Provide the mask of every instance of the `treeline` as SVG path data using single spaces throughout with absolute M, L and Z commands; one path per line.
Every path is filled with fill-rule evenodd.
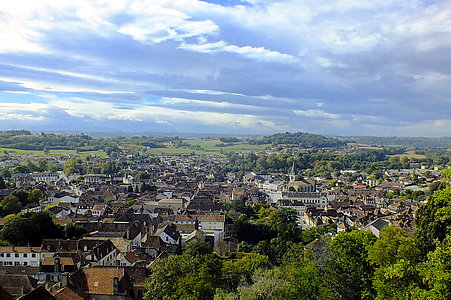
M 392 153 L 389 149 L 382 150 L 362 149 L 351 153 L 341 154 L 333 152 L 324 152 L 316 150 L 312 150 L 307 152 L 294 153 L 281 153 L 261 154 L 251 153 L 241 154 L 232 152 L 227 155 L 230 161 L 228 169 L 233 171 L 250 170 L 255 170 L 261 172 L 271 172 L 278 171 L 287 173 L 294 163 L 298 169 L 311 170 L 318 172 L 330 172 L 347 169 L 359 170 L 385 168 L 409 168 L 409 159 L 389 158 Z
M 95 140 L 89 136 L 84 134 L 78 135 L 67 135 L 47 134 L 43 133 L 39 134 L 32 134 L 28 131 L 4 131 L 0 133 L 0 147 L 27 150 L 35 150 L 58 149 L 68 150 L 77 149 L 88 151 L 89 150 L 97 150 L 105 148 L 104 140 Z
M 411 147 L 415 147 L 440 148 L 451 148 L 451 138 L 449 137 L 425 138 L 427 137 L 385 137 L 363 136 L 354 136 L 352 137 L 344 137 L 342 139 L 351 140 L 357 143 L 364 144 L 382 146 L 390 146 L 395 145 Z
M 402 229 L 391 226 L 384 228 L 377 239 L 369 230 L 357 230 L 349 229 L 331 237 L 327 230 L 316 228 L 301 230 L 296 226 L 295 213 L 289 210 L 271 211 L 262 208 L 258 211 L 250 212 L 252 216 L 244 215 L 234 222 L 233 234 L 240 242 L 238 252 L 225 257 L 212 253 L 212 246 L 200 239 L 189 242 L 183 255 L 173 256 L 159 260 L 153 265 L 147 283 L 146 299 L 310 299 L 314 300 L 331 299 L 433 299 L 440 300 L 451 299 L 451 187 L 445 186 L 433 194 L 424 205 L 419 208 L 415 217 L 416 231 L 412 236 Z M 449 181 L 451 171 L 447 170 L 441 176 Z
M 103 150 L 109 153 L 119 151 L 119 145 L 136 145 L 153 148 L 165 147 L 164 143 L 172 143 L 176 146 L 182 146 L 184 141 L 177 137 L 156 137 L 140 136 L 126 137 L 104 138 L 93 138 L 85 134 L 71 135 L 62 135 L 51 133 L 47 133 L 33 134 L 29 131 L 23 130 L 17 130 L 13 131 L 0 131 L 0 147 L 27 150 L 49 150 L 54 149 L 67 150 L 90 151 Z
M 300 132 L 294 133 L 287 133 L 280 133 L 268 136 L 262 138 L 249 140 L 249 144 L 259 145 L 266 144 L 272 144 L 273 146 L 282 145 L 290 145 L 295 146 L 301 148 L 335 148 L 345 146 L 347 143 L 344 141 L 334 138 L 330 138 L 319 135 L 312 134 Z

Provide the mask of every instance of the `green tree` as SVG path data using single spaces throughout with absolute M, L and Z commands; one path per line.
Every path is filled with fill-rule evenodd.
M 228 260 L 223 263 L 221 280 L 223 284 L 222 288 L 226 291 L 235 292 L 238 287 L 240 283 L 243 284 L 252 284 L 252 277 L 255 271 L 259 269 L 267 269 L 271 267 L 271 264 L 268 257 L 263 255 L 252 253 L 247 253 L 239 259 L 235 260 Z
M 29 203 L 39 203 L 40 201 L 43 197 L 43 192 L 39 189 L 35 189 L 28 193 L 28 195 L 27 199 Z
M 366 248 L 374 243 L 376 238 L 369 230 L 355 230 L 350 232 L 341 232 L 330 242 L 330 246 L 333 256 L 328 260 L 325 272 L 325 284 L 329 286 L 332 292 L 337 294 L 344 299 L 372 299 L 374 293 L 371 280 L 374 271 L 367 259 L 368 253 Z
M 5 215 L 14 214 L 16 214 L 20 212 L 22 208 L 22 204 L 21 203 L 17 197 L 13 195 L 8 195 L 4 197 L 0 203 L 0 205 Z
M 253 283 L 249 285 L 243 285 L 238 288 L 239 299 L 254 300 L 260 300 L 272 299 L 276 300 L 289 299 L 294 299 L 289 297 L 288 288 L 288 282 L 285 280 L 283 272 L 280 268 L 276 268 L 272 269 L 260 269 L 254 274 L 252 279 Z
M 64 235 L 66 239 L 80 239 L 83 235 L 87 233 L 87 229 L 83 225 L 75 223 L 69 223 L 64 226 Z
M 6 184 L 3 178 L 3 177 L 0 176 L 0 189 L 5 189 L 6 188 Z
M 420 206 L 416 213 L 415 219 L 416 227 L 416 238 L 420 249 L 423 256 L 426 256 L 427 252 L 434 251 L 436 243 L 443 241 L 445 237 L 451 235 L 451 186 L 444 189 L 435 191 L 428 199 L 427 203 Z
M 428 253 L 428 260 L 420 265 L 420 272 L 423 278 L 423 282 L 426 284 L 426 288 L 419 293 L 418 299 L 433 299 L 440 300 L 451 299 L 451 236 L 448 236 L 443 242 L 439 244 L 433 252 Z
M 61 236 L 61 231 L 59 227 L 54 224 L 50 215 L 46 212 L 39 212 L 35 213 L 34 212 L 21 215 L 21 214 L 8 219 L 0 233 L 1 239 L 5 240 L 14 245 L 21 246 L 29 245 L 32 246 L 40 246 L 43 238 L 57 238 Z
M 368 261 L 374 266 L 375 270 L 373 284 L 377 293 L 376 299 L 395 299 L 406 298 L 416 290 L 420 281 L 419 275 L 417 270 L 417 266 L 419 259 L 419 252 L 415 242 L 414 238 L 408 236 L 406 232 L 401 229 L 390 226 L 385 228 L 381 231 L 379 239 L 372 245 L 368 246 Z
M 184 250 L 184 254 L 187 254 L 193 256 L 209 254 L 211 254 L 213 250 L 213 246 L 211 242 L 203 240 L 199 238 L 197 238 L 193 240 L 188 242 Z
M 220 281 L 222 262 L 216 255 L 212 254 L 192 256 L 184 254 L 179 256 L 172 256 L 157 261 L 154 266 L 146 284 L 147 290 L 144 299 L 201 299 L 212 299 L 214 295 L 216 288 L 220 287 L 221 281 Z

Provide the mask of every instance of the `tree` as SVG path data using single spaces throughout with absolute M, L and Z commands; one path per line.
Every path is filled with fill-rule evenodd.
M 426 284 L 426 288 L 420 292 L 418 299 L 435 299 L 440 300 L 451 299 L 451 236 L 448 236 L 443 242 L 439 244 L 433 252 L 428 253 L 428 260 L 420 265 L 420 272 L 423 278 L 423 282 Z
M 3 178 L 3 177 L 0 176 L 0 189 L 5 189 L 6 188 L 6 184 Z
M 15 190 L 12 194 L 18 198 L 22 205 L 23 206 L 27 205 L 28 203 L 28 192 L 24 190 Z
M 266 269 L 272 267 L 268 257 L 263 255 L 252 253 L 247 253 L 239 259 L 235 260 L 228 260 L 223 263 L 222 271 L 221 280 L 224 284 L 222 288 L 226 291 L 232 292 L 236 291 L 240 283 L 251 284 L 252 282 L 252 277 L 255 271 L 259 269 Z
M 80 239 L 83 235 L 87 233 L 87 229 L 83 225 L 75 223 L 69 223 L 65 225 L 64 230 L 64 235 L 66 239 Z
M 374 271 L 367 259 L 368 253 L 366 248 L 374 243 L 376 238 L 369 230 L 355 230 L 350 232 L 341 232 L 331 241 L 330 246 L 333 256 L 328 260 L 325 272 L 325 284 L 331 288 L 331 292 L 339 295 L 344 299 L 371 299 L 374 292 L 372 288 L 372 284 L 371 279 Z
M 29 203 L 39 203 L 39 202 L 43 197 L 43 192 L 39 189 L 35 189 L 28 193 L 28 197 L 27 198 Z
M 1 239 L 5 240 L 14 245 L 21 246 L 29 245 L 32 246 L 40 246 L 43 238 L 57 238 L 61 236 L 60 228 L 54 224 L 50 215 L 46 212 L 38 212 L 36 213 L 32 212 L 22 215 L 20 214 L 9 219 L 8 219 L 0 233 Z
M 249 285 L 243 285 L 238 288 L 238 293 L 241 299 L 253 299 L 257 300 L 262 299 L 272 299 L 276 300 L 281 299 L 290 299 L 288 291 L 288 282 L 285 280 L 283 272 L 280 268 L 276 268 L 272 269 L 260 269 L 254 274 L 252 279 L 253 283 Z
M 408 236 L 406 232 L 401 229 L 390 226 L 385 228 L 381 231 L 379 239 L 372 245 L 368 246 L 368 260 L 375 268 L 373 284 L 377 293 L 376 299 L 397 299 L 407 297 L 416 290 L 420 281 L 419 275 L 417 270 L 417 266 L 419 259 L 419 252 L 415 242 L 414 238 Z
M 212 299 L 216 288 L 220 287 L 221 282 L 220 280 L 222 264 L 221 260 L 214 254 L 200 255 L 194 257 L 184 254 L 179 256 L 172 256 L 157 261 L 154 266 L 146 284 L 147 290 L 144 297 L 145 300 L 156 299 Z
M 4 197 L 2 201 L 1 200 L 0 205 L 5 215 L 14 214 L 16 214 L 20 212 L 22 208 L 22 204 L 21 203 L 17 197 L 13 195 L 9 195 Z
M 427 203 L 420 206 L 416 213 L 415 220 L 416 226 L 417 226 L 415 235 L 417 240 L 417 242 L 423 256 L 426 256 L 427 252 L 435 250 L 436 242 L 440 242 L 444 240 L 446 236 L 451 235 L 451 187 L 447 187 L 447 188 L 435 191 L 428 199 Z
M 213 246 L 211 242 L 206 241 L 199 238 L 195 238 L 194 240 L 188 242 L 184 250 L 184 253 L 193 256 L 209 254 L 211 254 L 213 250 Z

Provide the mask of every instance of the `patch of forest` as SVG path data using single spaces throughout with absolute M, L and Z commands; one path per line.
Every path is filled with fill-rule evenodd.
M 346 141 L 314 134 L 300 132 L 294 133 L 290 133 L 286 132 L 284 133 L 279 133 L 261 138 L 257 139 L 249 140 L 249 144 L 263 145 L 264 144 L 272 144 L 273 146 L 282 145 L 291 145 L 302 148 L 335 148 L 344 146 L 347 144 Z
M 411 147 L 444 148 L 451 148 L 451 137 L 437 137 L 433 138 L 421 137 L 395 137 L 397 136 L 389 137 L 361 136 L 352 136 L 350 137 L 343 137 L 344 140 L 351 140 L 357 143 L 364 144 L 382 146 L 402 146 Z

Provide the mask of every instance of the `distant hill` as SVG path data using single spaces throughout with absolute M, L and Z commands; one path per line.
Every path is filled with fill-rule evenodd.
M 357 142 L 356 143 L 372 145 L 383 146 L 399 146 L 416 147 L 439 148 L 451 148 L 451 137 L 425 138 L 427 137 L 385 137 L 363 136 L 352 136 L 350 137 L 342 137 L 339 139 L 350 140 Z
M 292 145 L 297 147 L 306 148 L 313 148 L 315 147 L 320 148 L 339 147 L 344 146 L 348 143 L 346 141 L 335 138 L 331 138 L 319 135 L 312 134 L 300 132 L 294 133 L 287 133 L 280 133 L 249 141 L 249 144 L 256 144 L 260 145 L 264 144 L 281 145 Z

